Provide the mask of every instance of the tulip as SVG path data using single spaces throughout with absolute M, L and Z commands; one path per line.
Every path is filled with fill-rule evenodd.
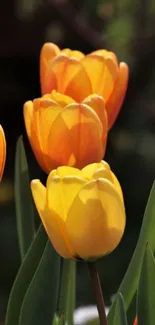
M 104 160 L 99 163 L 94 163 L 86 166 L 81 170 L 67 166 L 63 166 L 59 167 L 55 170 L 51 171 L 47 179 L 46 187 L 38 180 L 31 181 L 31 188 L 34 201 L 43 224 L 50 239 L 56 251 L 63 257 L 69 259 L 71 258 L 88 260 L 100 257 L 113 251 L 119 243 L 123 234 L 125 226 L 125 211 L 122 191 L 119 183 L 116 177 L 112 172 L 109 166 Z
M 0 182 L 1 180 L 3 175 L 4 169 L 6 158 L 6 141 L 4 132 L 2 127 L 0 124 Z
M 133 325 L 138 325 L 138 320 L 137 315 L 134 321 Z
M 69 49 L 60 50 L 59 47 L 52 43 L 45 43 L 42 48 L 40 56 L 40 78 L 42 94 L 50 93 L 54 88 L 58 92 L 70 96 L 75 100 L 79 102 L 84 100 L 84 98 L 94 93 L 101 95 L 104 99 L 107 112 L 109 129 L 111 128 L 120 110 L 126 91 L 128 79 L 128 67 L 126 63 L 122 62 L 119 64 L 114 53 L 106 50 L 98 50 L 86 55 L 79 51 L 73 51 Z
M 94 162 L 98 162 L 103 158 L 106 146 L 107 134 L 107 115 L 104 104 L 104 99 L 98 95 L 87 96 L 82 103 L 77 103 L 70 97 L 52 91 L 52 94 L 45 95 L 41 98 L 26 102 L 24 106 L 24 116 L 27 133 L 34 153 L 38 162 L 44 171 L 48 173 L 59 166 L 64 165 L 75 167 L 82 168 L 86 165 Z

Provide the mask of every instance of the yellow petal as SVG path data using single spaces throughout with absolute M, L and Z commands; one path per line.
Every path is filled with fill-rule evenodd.
M 91 82 L 92 88 L 92 93 L 94 93 L 98 94 L 102 96 L 106 99 L 110 96 L 113 90 L 114 84 L 116 80 L 118 69 L 116 62 L 110 57 L 105 58 L 101 55 L 97 54 L 91 54 L 82 59 L 81 62 L 85 70 L 88 75 Z
M 60 255 L 64 257 L 65 258 L 71 258 L 72 256 L 69 251 L 66 245 L 63 235 L 63 226 L 64 228 L 63 221 L 61 225 L 61 220 L 58 219 L 56 215 L 48 210 L 46 206 L 46 189 L 41 183 L 39 180 L 33 180 L 31 183 L 31 188 L 36 207 L 46 231 L 54 247 Z
M 111 128 L 114 123 L 116 118 L 117 118 L 119 112 L 125 96 L 126 92 L 129 74 L 128 67 L 123 61 L 121 64 L 120 62 L 120 67 L 118 75 L 117 80 L 112 93 L 110 97 L 107 101 L 106 103 L 106 107 L 108 118 L 109 129 Z
M 56 45 L 52 43 L 45 43 L 42 48 L 40 54 L 40 76 L 41 88 L 42 94 L 44 94 L 48 93 L 47 89 L 46 88 L 46 77 L 47 69 L 48 65 L 53 59 L 60 51 L 59 47 Z
M 54 211 L 59 217 L 60 218 L 65 221 L 66 220 L 68 211 L 76 195 L 79 190 L 86 182 L 82 177 L 74 176 L 66 176 L 62 178 L 58 176 L 56 176 L 52 177 L 50 172 L 47 181 L 47 203 L 48 209 Z
M 102 160 L 101 162 L 92 164 L 86 166 L 81 170 L 82 176 L 83 177 L 86 179 L 91 180 L 93 179 L 104 178 L 110 181 L 115 187 L 115 188 L 118 192 L 123 202 L 124 202 L 122 189 L 118 180 L 114 173 L 111 170 L 109 164 L 105 161 Z
M 44 160 L 42 152 L 38 138 L 38 133 L 36 127 L 35 128 L 34 113 L 33 105 L 32 101 L 29 101 L 24 104 L 24 119 L 27 133 L 32 149 L 37 160 L 42 169 L 46 171 L 46 163 Z
M 86 164 L 101 160 L 104 154 L 106 143 L 103 144 L 103 130 L 102 125 L 97 115 L 91 108 L 86 105 L 82 104 L 71 104 L 66 107 L 58 116 L 56 120 L 53 123 L 49 137 L 49 141 L 48 148 L 49 155 L 55 162 L 55 166 L 68 165 L 74 167 L 81 168 L 85 166 Z
M 82 177 L 81 170 L 77 169 L 79 168 L 75 168 L 68 166 L 61 166 L 57 168 L 56 171 L 56 175 L 60 177 L 61 178 L 65 177 L 66 176 L 77 176 Z
M 51 177 L 51 172 L 47 180 L 47 206 L 49 213 L 52 217 L 50 218 L 51 228 L 52 226 L 52 221 L 57 224 L 59 228 L 61 233 L 59 234 L 57 230 L 57 236 L 53 237 L 52 241 L 54 246 L 58 252 L 59 254 L 63 256 L 61 250 L 60 252 L 61 247 L 57 248 L 56 247 L 56 241 L 60 241 L 60 237 L 62 238 L 65 243 L 65 245 L 70 253 L 70 256 L 74 257 L 75 256 L 75 252 L 71 242 L 69 241 L 68 236 L 65 225 L 65 221 L 67 217 L 68 210 L 71 205 L 74 198 L 79 190 L 85 182 L 84 180 L 78 177 L 72 176 L 67 176 L 62 179 L 57 176 L 53 177 Z
M 98 178 L 102 177 L 104 178 L 105 173 L 103 172 L 103 175 L 101 171 L 106 171 L 110 172 L 110 168 L 108 164 L 104 161 L 99 161 L 101 162 L 97 163 L 90 164 L 84 167 L 81 172 L 82 172 L 82 176 L 87 179 L 90 180 L 92 180 L 94 178 Z M 98 177 L 96 176 L 99 175 Z M 112 180 L 112 177 L 111 178 Z
M 3 174 L 6 158 L 6 141 L 4 131 L 1 125 L 0 126 L 0 181 L 1 179 Z
M 71 242 L 78 256 L 84 259 L 98 257 L 107 254 L 114 250 L 121 240 L 125 226 L 125 213 L 122 201 L 114 186 L 108 180 L 102 179 L 94 180 L 84 185 L 78 193 L 68 213 L 66 224 L 66 228 Z
M 31 182 L 31 189 L 34 201 L 39 215 L 46 230 L 47 232 L 45 221 L 44 214 L 46 203 L 46 187 L 40 182 L 41 181 L 37 179 L 32 181 Z

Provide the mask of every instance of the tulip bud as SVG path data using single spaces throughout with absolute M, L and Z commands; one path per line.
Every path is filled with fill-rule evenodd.
M 43 224 L 52 243 L 57 252 L 64 258 L 82 259 L 86 260 L 98 258 L 113 251 L 119 243 L 124 232 L 125 224 L 125 211 L 122 191 L 119 183 L 117 179 L 106 162 L 102 161 L 101 162 L 88 165 L 81 170 L 66 166 L 60 167 L 50 173 L 48 177 L 46 187 L 38 180 L 33 180 L 31 183 L 32 194 L 39 214 Z
M 128 79 L 128 67 L 126 63 L 122 62 L 119 65 L 115 53 L 105 50 L 98 50 L 86 55 L 81 52 L 68 49 L 60 50 L 54 43 L 46 43 L 42 48 L 40 58 L 40 78 L 42 94 L 50 93 L 54 89 L 58 92 L 70 96 L 78 102 L 82 101 L 88 96 L 95 93 L 103 97 L 105 101 L 105 105 L 108 117 L 108 127 L 111 128 L 120 110 L 126 91 Z
M 29 140 L 36 158 L 43 170 L 48 173 L 59 166 L 66 165 L 81 168 L 88 164 L 95 162 L 99 162 L 103 157 L 105 152 L 107 136 L 107 115 L 103 98 L 97 95 L 90 96 L 80 103 L 75 102 L 72 98 L 55 92 L 54 90 L 51 94 L 45 95 L 41 98 L 26 102 L 24 106 L 24 116 L 26 128 Z

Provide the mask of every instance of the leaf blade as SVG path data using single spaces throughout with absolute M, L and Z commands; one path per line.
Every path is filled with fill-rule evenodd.
M 23 301 L 21 309 L 19 321 L 19 325 L 33 325 L 35 324 L 40 325 L 44 324 L 45 325 L 51 325 L 56 310 L 58 295 L 59 284 L 60 272 L 60 256 L 56 252 L 48 239 L 46 246 L 39 264 L 28 288 Z
M 129 266 L 122 282 L 118 291 L 121 292 L 124 298 L 126 312 L 127 310 L 129 315 L 129 313 L 128 308 L 129 310 L 130 305 L 134 298 L 138 285 L 140 273 L 141 266 L 145 249 L 145 245 L 148 240 L 151 246 L 153 250 L 154 248 L 155 250 L 155 238 L 154 234 L 155 214 L 155 199 L 154 201 L 155 193 L 155 183 L 154 181 L 150 194 L 147 205 L 145 210 L 144 217 L 139 237 L 136 247 L 131 260 Z M 116 304 L 116 300 L 115 299 L 110 309 L 108 316 L 108 324 L 110 325 L 114 325 L 113 321 Z M 131 318 L 130 314 L 128 318 Z
M 35 233 L 34 214 L 34 208 L 29 182 L 30 184 L 29 177 L 28 168 L 26 156 L 23 143 L 22 136 L 20 136 L 17 142 L 16 148 L 15 161 L 15 204 L 16 212 L 17 228 L 21 260 L 23 260 L 26 253 L 31 243 L 34 238 Z
M 6 320 L 5 325 L 17 325 L 18 323 L 19 318 L 20 310 L 25 293 L 30 282 L 36 269 L 41 257 L 44 250 L 45 245 L 47 241 L 47 236 L 44 229 L 42 225 L 41 225 L 37 232 L 37 233 L 33 242 L 30 247 L 20 268 L 17 275 L 11 291 L 8 304 L 6 316 Z
M 155 316 L 155 310 L 154 306 L 155 302 L 155 292 L 154 288 L 155 278 L 155 260 L 152 252 L 149 246 L 147 244 L 143 260 L 140 276 L 138 291 L 137 296 L 138 321 L 140 325 L 153 324 L 154 324 Z
M 121 293 L 118 293 L 116 301 L 116 305 L 114 319 L 114 324 L 124 325 L 128 325 L 127 320 L 127 318 L 125 310 L 124 301 L 123 297 Z

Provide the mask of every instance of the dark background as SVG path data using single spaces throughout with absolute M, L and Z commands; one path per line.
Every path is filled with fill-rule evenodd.
M 45 41 L 51 41 L 56 43 L 62 48 L 67 47 L 80 50 L 87 54 L 95 49 L 104 48 L 114 51 L 120 60 L 128 63 L 130 70 L 129 84 L 126 97 L 120 115 L 109 134 L 107 150 L 105 159 L 110 163 L 112 169 L 119 179 L 123 189 L 125 201 L 127 218 L 127 224 L 124 237 L 118 248 L 111 254 L 98 262 L 106 302 L 109 303 L 111 295 L 115 292 L 122 278 L 127 267 L 137 240 L 147 199 L 155 176 L 155 4 L 154 0 L 98 0 L 57 0 L 41 1 L 33 0 L 8 0 L 1 2 L 0 20 L 0 122 L 5 130 L 7 142 L 7 159 L 5 171 L 0 188 L 0 324 L 3 324 L 9 292 L 20 264 L 14 204 L 14 169 L 15 147 L 17 139 L 21 133 L 23 133 L 28 152 L 30 152 L 26 138 L 23 119 L 23 102 L 40 96 L 39 73 L 39 56 L 41 47 Z M 77 305 L 85 305 L 93 302 L 85 265 L 79 262 L 77 274 Z M 34 159 L 30 156 L 30 163 L 33 172 Z

